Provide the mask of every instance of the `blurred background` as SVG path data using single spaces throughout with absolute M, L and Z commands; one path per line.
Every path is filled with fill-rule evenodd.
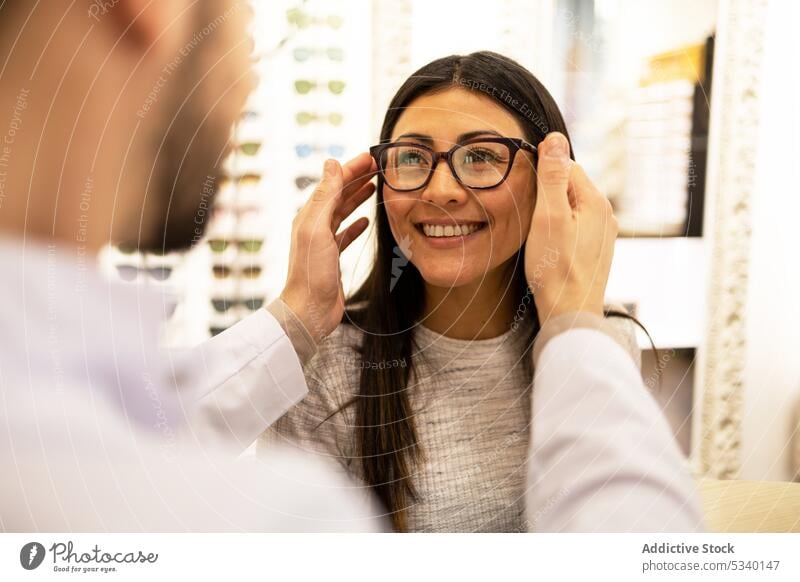
M 254 34 L 261 81 L 234 133 L 235 153 L 227 160 L 217 202 L 206 209 L 211 224 L 205 241 L 186 255 L 141 255 L 128 249 L 107 248 L 102 257 L 103 269 L 123 281 L 137 281 L 163 289 L 168 322 L 163 341 L 172 346 L 194 345 L 223 330 L 276 297 L 286 276 L 291 220 L 318 178 L 325 158 L 348 159 L 375 143 L 389 99 L 415 69 L 440 56 L 486 49 L 506 54 L 530 69 L 552 93 L 564 113 L 578 160 L 613 204 L 622 229 L 606 299 L 623 304 L 646 325 L 658 350 L 641 334 L 644 379 L 665 410 L 679 442 L 697 472 L 714 477 L 789 480 L 800 476 L 800 439 L 796 438 L 800 395 L 800 366 L 792 348 L 800 348 L 800 266 L 796 254 L 800 241 L 795 222 L 800 206 L 800 188 L 794 174 L 798 150 L 798 44 L 788 26 L 798 17 L 795 3 L 788 0 L 496 0 L 490 3 L 473 0 L 274 0 L 255 2 Z M 370 261 L 373 241 L 365 236 L 342 255 L 345 291 L 357 287 Z M 358 215 L 372 216 L 374 203 L 367 203 Z

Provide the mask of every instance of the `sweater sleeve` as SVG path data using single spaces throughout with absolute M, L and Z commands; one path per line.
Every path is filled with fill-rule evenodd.
M 526 514 L 529 530 L 587 532 L 601 531 L 628 532 L 662 531 L 688 532 L 701 531 L 703 527 L 699 498 L 685 459 L 674 441 L 671 430 L 654 400 L 643 384 L 639 370 L 619 339 L 602 330 L 602 317 L 592 325 L 563 329 L 545 336 L 546 342 L 536 346 L 531 439 L 527 469 Z
M 273 443 L 292 444 L 303 449 L 336 461 L 349 473 L 354 469 L 353 424 L 353 406 L 347 404 L 358 394 L 358 370 L 352 330 L 340 326 L 334 333 L 319 344 L 315 354 L 304 366 L 303 371 L 308 389 L 307 396 L 278 420 L 261 435 L 257 446 L 257 450 L 266 450 Z

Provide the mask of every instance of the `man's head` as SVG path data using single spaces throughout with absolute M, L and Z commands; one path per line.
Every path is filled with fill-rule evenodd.
M 252 11 L 247 0 L 79 0 L 70 5 L 34 4 L 17 0 L 6 0 L 0 11 L 0 63 L 9 57 L 10 67 L 0 74 L 0 103 L 7 104 L 19 85 L 28 84 L 30 95 L 10 166 L 9 181 L 17 186 L 15 196 L 25 197 L 25 174 L 32 176 L 26 197 L 39 199 L 39 205 L 27 203 L 24 217 L 28 230 L 53 222 L 53 237 L 74 238 L 70 225 L 86 210 L 92 247 L 106 242 L 134 244 L 144 250 L 176 250 L 187 247 L 202 236 L 222 162 L 228 153 L 231 130 L 254 84 L 251 65 L 252 42 L 246 33 Z M 4 129 L 4 113 L 0 115 L 0 134 Z M 54 189 L 60 195 L 48 199 Z

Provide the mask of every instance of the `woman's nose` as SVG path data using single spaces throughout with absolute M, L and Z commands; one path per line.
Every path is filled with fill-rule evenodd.
M 453 175 L 448 164 L 445 160 L 439 160 L 439 163 L 434 167 L 433 174 L 429 183 L 423 190 L 420 197 L 423 200 L 441 206 L 464 203 L 468 198 L 469 194 Z

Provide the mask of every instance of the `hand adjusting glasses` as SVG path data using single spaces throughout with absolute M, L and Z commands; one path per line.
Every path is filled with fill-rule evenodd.
M 498 137 L 481 137 L 468 140 L 455 146 L 446 152 L 437 152 L 425 145 L 416 142 L 404 141 L 375 145 L 370 148 L 370 153 L 375 160 L 386 184 L 393 190 L 400 192 L 409 192 L 419 190 L 427 186 L 432 178 L 434 170 L 441 159 L 445 160 L 452 174 L 459 184 L 468 189 L 487 189 L 496 188 L 504 182 L 510 173 L 516 154 L 521 150 L 537 154 L 537 148 L 524 140 L 518 138 Z

